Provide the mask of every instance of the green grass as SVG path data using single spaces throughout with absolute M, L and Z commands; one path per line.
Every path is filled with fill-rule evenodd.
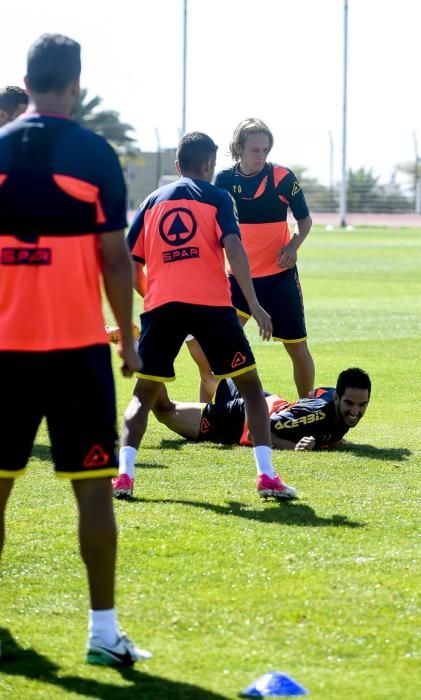
M 373 376 L 373 396 L 365 418 L 349 436 L 355 444 L 349 450 L 306 454 L 277 452 L 275 463 L 288 482 L 298 487 L 301 499 L 292 504 L 261 503 L 254 494 L 254 467 L 251 449 L 188 444 L 152 420 L 139 456 L 136 500 L 116 503 L 120 534 L 118 581 L 119 614 L 122 625 L 137 642 L 154 652 L 153 660 L 123 672 L 83 665 L 87 603 L 84 571 L 78 555 L 75 512 L 69 487 L 53 477 L 45 429 L 39 432 L 29 475 L 18 481 L 8 511 L 8 540 L 2 565 L 0 619 L 6 651 L 13 652 L 16 660 L 0 663 L 0 698 L 24 699 L 88 698 L 162 700 L 219 700 L 233 698 L 256 677 L 270 670 L 283 670 L 305 686 L 314 700 L 415 699 L 420 654 L 417 549 L 421 406 L 419 398 L 421 322 L 421 231 L 409 230 L 357 229 L 352 232 L 327 232 L 316 228 L 302 250 L 300 267 L 306 305 L 309 336 L 319 384 L 332 384 L 339 370 L 352 364 L 361 366 Z M 249 329 L 264 386 L 293 398 L 294 394 L 289 362 L 281 346 L 259 342 L 253 321 Z M 184 348 L 176 364 L 178 381 L 170 386 L 175 397 L 191 400 L 197 397 L 198 375 Z M 117 378 L 120 417 L 130 397 L 132 382 Z

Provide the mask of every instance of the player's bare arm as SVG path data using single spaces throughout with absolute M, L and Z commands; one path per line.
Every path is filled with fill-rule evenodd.
M 297 444 L 288 440 L 283 439 L 279 437 L 272 432 L 271 431 L 271 436 L 272 446 L 274 449 L 285 450 L 295 450 Z
M 297 451 L 310 451 L 314 449 L 316 444 L 315 438 L 311 436 L 307 436 L 300 439 L 297 443 L 287 440 L 283 439 L 279 437 L 273 433 L 271 433 L 272 445 L 274 449 Z
M 120 329 L 120 340 L 118 346 L 118 352 L 123 361 L 121 368 L 122 376 L 130 376 L 140 369 L 140 362 L 134 347 L 132 324 L 132 300 L 133 268 L 125 240 L 124 230 L 104 233 L 98 237 L 102 264 L 102 270 L 106 295 Z
M 134 263 L 134 287 L 138 294 L 143 298 L 144 298 L 146 291 L 146 276 L 143 264 L 136 261 Z
M 235 234 L 225 236 L 223 240 L 226 253 L 229 262 L 233 273 L 247 301 L 252 315 L 255 319 L 259 327 L 260 336 L 265 340 L 269 340 L 272 335 L 272 322 L 270 316 L 260 305 L 257 300 L 250 274 L 250 270 L 247 256 L 241 241 Z
M 304 218 L 297 221 L 298 232 L 295 232 L 288 244 L 280 251 L 277 261 L 277 264 L 281 267 L 287 269 L 294 267 L 297 261 L 297 253 L 300 246 L 301 246 L 311 229 L 312 221 L 310 214 Z

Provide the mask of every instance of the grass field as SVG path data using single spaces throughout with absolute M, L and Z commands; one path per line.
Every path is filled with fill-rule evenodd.
M 69 487 L 52 476 L 46 430 L 39 431 L 29 474 L 18 481 L 8 511 L 8 539 L 1 568 L 0 625 L 5 649 L 14 659 L 0 664 L 0 697 L 15 700 L 77 698 L 164 700 L 220 700 L 233 698 L 259 675 L 271 670 L 284 671 L 308 689 L 313 700 L 408 700 L 420 697 L 419 580 L 419 512 L 417 502 L 421 445 L 420 356 L 421 328 L 421 230 L 371 229 L 326 232 L 316 227 L 302 250 L 300 266 L 310 343 L 317 366 L 317 384 L 332 384 L 341 368 L 358 364 L 370 373 L 373 383 L 372 401 L 361 424 L 348 435 L 354 444 L 346 451 L 302 454 L 278 451 L 274 462 L 287 481 L 299 489 L 300 500 L 293 503 L 260 503 L 254 492 L 255 471 L 251 449 L 188 444 L 152 420 L 138 459 L 136 499 L 116 504 L 120 535 L 118 599 L 120 622 L 132 638 L 155 654 L 151 661 L 121 672 L 83 665 L 87 604 L 85 578 L 76 541 L 75 512 Z M 264 386 L 291 398 L 294 394 L 289 362 L 281 346 L 259 342 L 253 321 L 249 329 Z M 197 399 L 197 372 L 184 348 L 177 362 L 178 381 L 170 386 L 175 398 L 189 400 Z M 133 382 L 117 378 L 120 417 L 129 399 Z

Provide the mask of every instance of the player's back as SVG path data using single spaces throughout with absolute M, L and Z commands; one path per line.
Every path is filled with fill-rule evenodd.
M 147 288 L 145 296 L 145 311 L 170 302 L 179 302 L 215 306 L 231 306 L 228 282 L 225 273 L 225 261 L 223 249 L 223 237 L 228 234 L 239 235 L 232 198 L 227 193 L 202 180 L 183 177 L 177 181 L 158 189 L 143 202 L 132 223 L 128 238 L 129 245 L 133 258 L 147 267 Z
M 79 347 L 106 342 L 101 308 L 100 279 L 100 266 L 97 235 L 100 230 L 113 230 L 124 227 L 125 211 L 117 213 L 103 197 L 103 181 L 112 174 L 103 174 L 104 166 L 113 171 L 115 155 L 103 139 L 80 127 L 69 119 L 51 116 L 28 115 L 0 131 L 0 346 L 0 350 L 50 350 Z M 115 184 L 120 196 L 122 182 Z M 125 193 L 123 182 L 123 210 Z

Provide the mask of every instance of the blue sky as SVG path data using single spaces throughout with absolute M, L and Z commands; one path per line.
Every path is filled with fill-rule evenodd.
M 328 184 L 330 176 L 330 131 L 333 143 L 333 174 L 336 181 L 341 171 L 342 68 L 343 36 L 343 0 L 188 0 L 187 128 L 207 131 L 220 146 L 219 166 L 228 163 L 227 148 L 235 124 L 246 116 L 258 116 L 266 121 L 276 136 L 271 160 L 290 167 L 296 164 L 307 166 L 308 172 Z M 22 82 L 27 48 L 44 31 L 65 33 L 81 42 L 83 51 L 82 85 L 104 98 L 104 106 L 115 109 L 134 126 L 142 150 L 155 150 L 157 129 L 162 146 L 175 146 L 181 125 L 182 27 L 183 0 L 122 0 L 112 3 L 96 0 L 72 0 L 72 4 L 48 0 L 9 4 L 2 17 L 2 41 L 0 47 L 0 85 Z M 419 85 L 419 29 L 421 25 L 421 4 L 413 0 L 349 0 L 349 78 L 348 159 L 350 167 L 372 166 L 375 174 L 388 181 L 396 163 L 414 159 L 414 130 L 421 144 L 421 91 Z

